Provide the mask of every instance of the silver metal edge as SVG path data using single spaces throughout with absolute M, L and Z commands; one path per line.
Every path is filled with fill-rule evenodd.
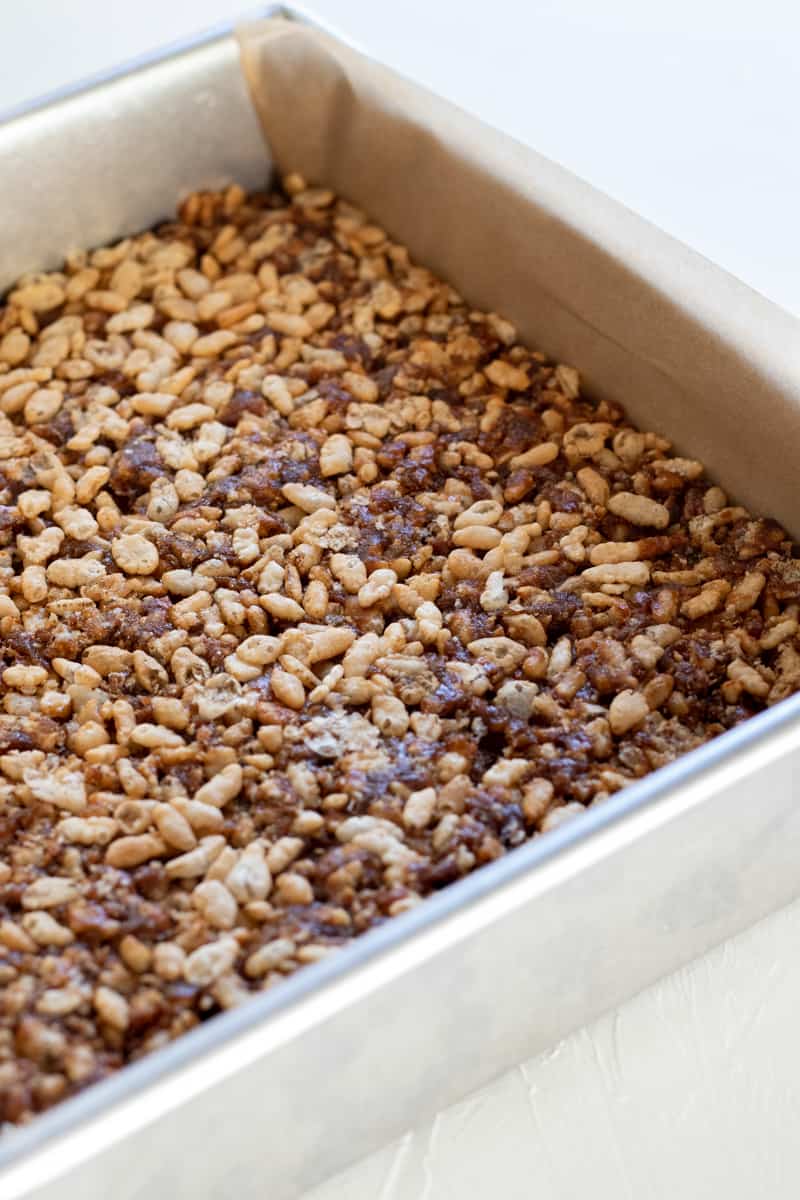
M 253 999 L 241 1008 L 222 1013 L 173 1043 L 38 1117 L 30 1127 L 11 1132 L 0 1149 L 3 1195 L 23 1194 L 15 1186 L 36 1187 L 83 1158 L 81 1147 L 88 1143 L 106 1146 L 172 1109 L 201 1089 L 224 1079 L 252 1057 L 253 1036 L 257 1034 L 260 1054 L 286 1043 L 307 1027 L 346 1007 L 354 993 L 361 995 L 434 956 L 446 935 L 448 943 L 460 941 L 521 902 L 520 887 L 526 899 L 549 891 L 559 883 L 689 809 L 703 805 L 705 781 L 726 767 L 745 773 L 747 760 L 760 756 L 775 741 L 800 742 L 800 695 L 796 695 L 627 788 L 574 822 L 526 844 L 425 901 L 423 905 L 366 934 L 328 960 L 306 967 L 275 990 Z
M 222 21 L 188 36 L 160 46 L 156 50 L 135 56 L 102 71 L 96 72 L 74 83 L 70 83 L 0 111 L 0 127 L 25 118 L 123 78 L 203 47 L 217 40 L 229 37 L 237 24 L 242 21 L 284 16 L 291 19 L 292 15 L 286 7 L 280 4 L 271 4 L 250 12 L 246 12 L 234 21 Z
M 445 928 L 449 940 L 460 941 L 495 918 L 499 910 L 515 906 L 520 884 L 528 897 L 541 893 L 650 830 L 703 803 L 702 784 L 707 775 L 754 758 L 776 739 L 800 743 L 800 694 L 763 713 L 629 787 L 573 823 L 530 842 L 429 899 L 420 908 L 362 936 L 331 959 L 309 966 L 284 982 L 278 990 L 253 999 L 243 1007 L 222 1014 L 173 1043 L 38 1117 L 31 1126 L 4 1134 L 0 1146 L 3 1196 L 44 1184 L 84 1156 L 68 1148 L 76 1133 L 102 1146 L 117 1140 L 173 1108 L 211 1080 L 210 1060 L 215 1059 L 214 1083 L 238 1069 L 242 1055 L 221 1062 L 222 1053 L 247 1044 L 257 1030 L 263 1033 L 260 1050 L 290 1041 L 306 1026 L 348 1005 L 353 989 L 367 990 L 435 955 Z M 319 26 L 353 47 L 358 44 L 300 6 L 271 5 L 124 64 L 0 114 L 0 129 L 79 95 L 229 36 L 238 21 L 279 15 Z
M 194 190 L 223 187 L 234 180 L 253 190 L 264 186 L 272 170 L 271 156 L 240 63 L 235 25 L 277 16 L 325 28 L 309 15 L 272 4 L 201 32 L 159 50 L 22 105 L 0 119 L 0 162 L 4 177 L 4 235 L 0 243 L 0 294 L 27 270 L 59 269 L 66 251 L 111 243 L 171 217 L 177 200 Z M 200 120 L 208 133 L 204 139 L 186 139 L 181 131 Z M 111 186 L 87 188 L 86 179 L 113 181 Z M 43 164 L 31 172 L 31 161 Z
M 237 27 L 250 21 L 279 17 L 313 26 L 329 34 L 353 49 L 366 53 L 357 40 L 345 33 L 334 23 L 320 18 L 302 5 L 287 5 L 275 3 L 244 11 L 232 19 L 218 22 L 189 36 L 179 39 L 90 75 L 75 83 L 69 84 L 0 111 L 0 130 L 4 126 L 118 80 L 206 46 L 217 40 L 230 37 Z

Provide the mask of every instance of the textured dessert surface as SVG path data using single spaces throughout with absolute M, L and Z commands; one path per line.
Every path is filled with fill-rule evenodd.
M 70 255 L 62 271 L 22 278 L 0 312 L 0 1119 L 17 1123 L 266 987 L 446 885 L 788 695 L 800 685 L 800 564 L 783 529 L 740 508 L 661 435 L 635 430 L 620 407 L 582 396 L 577 370 L 520 346 L 508 320 L 475 311 L 355 208 L 291 175 L 284 193 L 247 196 L 239 188 L 188 197 L 175 221 L 106 249 Z

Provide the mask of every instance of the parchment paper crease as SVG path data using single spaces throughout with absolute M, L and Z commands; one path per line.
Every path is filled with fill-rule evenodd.
M 414 257 L 447 279 L 478 307 L 493 309 L 514 320 L 526 342 L 579 369 L 592 392 L 622 401 L 637 424 L 672 436 L 682 452 L 701 459 L 736 499 L 778 519 L 800 536 L 800 510 L 793 485 L 800 438 L 800 325 L 792 316 L 557 165 L 321 32 L 287 21 L 271 19 L 238 30 L 245 74 L 267 139 L 280 170 L 300 170 L 309 180 L 329 185 L 359 205 L 409 247 Z

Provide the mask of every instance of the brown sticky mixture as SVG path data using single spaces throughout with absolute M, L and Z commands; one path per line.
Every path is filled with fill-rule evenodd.
M 23 277 L 0 309 L 0 839 L 0 1117 L 18 1123 L 307 964 L 787 695 L 800 683 L 800 565 L 782 528 L 733 504 L 696 461 L 674 455 L 666 438 L 634 429 L 619 406 L 582 396 L 577 371 L 521 346 L 509 321 L 474 310 L 352 206 L 291 176 L 283 193 L 246 196 L 240 188 L 189 197 L 175 221 L 110 247 L 70 256 L 61 271 Z

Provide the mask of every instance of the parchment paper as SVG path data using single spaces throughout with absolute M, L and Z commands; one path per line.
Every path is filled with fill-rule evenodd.
M 525 342 L 579 369 L 591 393 L 621 401 L 638 424 L 673 438 L 681 452 L 700 459 L 736 499 L 781 521 L 800 537 L 800 505 L 795 496 L 795 464 L 800 456 L 800 322 L 690 250 L 552 162 L 323 33 L 288 21 L 269 19 L 238 30 L 244 70 L 269 146 L 281 171 L 298 170 L 311 181 L 329 185 L 367 211 L 424 264 L 448 280 L 475 306 L 495 310 L 515 321 Z

